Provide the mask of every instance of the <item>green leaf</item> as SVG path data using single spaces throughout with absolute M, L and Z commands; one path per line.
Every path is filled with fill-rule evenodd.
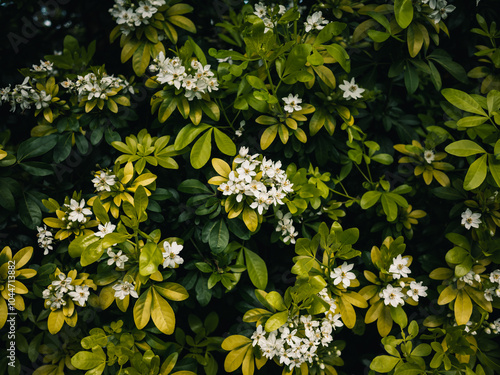
M 285 65 L 283 76 L 286 76 L 303 68 L 307 62 L 307 58 L 312 50 L 312 46 L 309 44 L 298 44 L 293 47 L 288 56 Z
M 99 260 L 106 249 L 102 246 L 102 242 L 96 242 L 91 245 L 85 248 L 82 253 L 81 257 L 80 262 L 82 266 L 86 266 L 91 264 Z
M 327 51 L 341 66 L 348 74 L 350 71 L 350 58 L 348 54 L 343 47 L 337 44 L 334 44 L 330 45 L 326 45 L 325 47 Z
M 214 136 L 216 144 L 219 150 L 223 153 L 227 155 L 232 156 L 236 155 L 236 146 L 230 137 L 229 137 L 224 133 L 218 129 L 214 127 Z
M 35 230 L 36 226 L 40 224 L 42 220 L 42 213 L 40 208 L 37 203 L 39 201 L 29 193 L 23 193 L 20 201 L 18 205 L 20 219 L 25 226 L 31 229 Z
M 418 89 L 419 81 L 418 73 L 416 69 L 411 65 L 407 62 L 406 67 L 406 68 L 404 72 L 404 78 L 405 86 L 407 90 L 409 93 L 413 93 Z
M 134 196 L 134 204 L 137 215 L 138 220 L 141 222 L 146 220 L 147 218 L 146 210 L 148 206 L 149 201 L 145 188 L 141 185 L 139 185 L 136 190 Z
M 92 233 L 88 235 L 78 237 L 69 244 L 68 248 L 68 252 L 71 257 L 75 258 L 81 256 L 84 250 L 100 240 L 100 238 Z
M 216 222 L 216 223 L 212 228 L 209 235 L 209 245 L 211 250 L 215 253 L 219 253 L 223 251 L 227 246 L 229 242 L 229 232 L 223 218 Z
M 158 270 L 158 266 L 163 262 L 163 256 L 162 252 L 154 242 L 147 242 L 145 246 L 141 248 L 139 259 L 139 271 L 142 276 L 148 276 L 154 273 Z
M 487 174 L 487 155 L 483 155 L 471 164 L 465 177 L 463 187 L 466 190 L 471 190 L 476 188 L 480 186 L 485 179 Z
M 19 163 L 19 166 L 25 171 L 34 176 L 46 176 L 51 175 L 55 172 L 54 171 L 51 165 L 46 163 L 33 161 L 27 161 L 29 162 Z
M 488 120 L 488 117 L 480 116 L 468 116 L 461 119 L 457 122 L 457 126 L 460 127 L 474 127 L 478 126 L 482 124 Z
M 189 179 L 184 181 L 178 186 L 178 190 L 181 192 L 189 194 L 213 194 L 213 191 L 212 191 L 204 184 L 200 181 L 195 179 Z
M 267 321 L 265 325 L 265 330 L 268 332 L 272 332 L 276 330 L 282 326 L 287 322 L 288 318 L 288 310 L 280 312 L 279 312 L 271 316 Z
M 487 153 L 484 149 L 476 143 L 470 140 L 461 140 L 452 143 L 445 148 L 445 151 L 450 154 L 456 156 L 465 157 L 481 153 Z
M 495 155 L 488 155 L 488 165 L 490 172 L 498 187 L 500 187 L 500 161 L 496 160 L 494 156 Z
M 30 158 L 36 157 L 42 155 L 46 153 L 56 146 L 57 142 L 57 136 L 53 134 L 47 136 L 41 137 L 33 137 L 21 143 L 17 151 L 17 158 L 19 162 L 25 159 Z
M 105 364 L 106 356 L 102 348 L 98 347 L 93 348 L 93 352 L 81 351 L 75 354 L 71 359 L 71 364 L 78 369 L 83 370 L 89 370 Z M 102 374 L 102 371 L 98 372 Z
M 246 78 L 247 82 L 254 88 L 260 90 L 266 90 L 267 92 L 267 89 L 263 81 L 258 77 L 250 75 L 247 75 Z
M 360 205 L 362 209 L 367 209 L 371 207 L 378 202 L 382 193 L 378 191 L 367 191 L 362 197 L 360 203 Z
M 400 360 L 400 358 L 390 356 L 386 355 L 381 355 L 383 356 L 378 356 L 374 358 L 370 365 L 370 369 L 381 373 L 387 373 L 391 371 L 396 365 Z
M 408 319 L 406 314 L 402 306 L 395 307 L 391 306 L 390 309 L 391 316 L 394 322 L 396 322 L 402 329 L 406 327 L 408 323 Z
M 96 197 L 96 198 L 93 202 L 92 210 L 96 217 L 100 222 L 104 224 L 110 221 L 108 214 L 104 208 L 101 201 L 99 197 Z
M 446 98 L 446 100 L 452 104 L 456 107 L 464 111 L 484 116 L 488 116 L 487 115 L 479 103 L 474 100 L 471 96 L 464 92 L 459 90 L 448 88 L 441 91 L 442 95 Z
M 268 274 L 266 264 L 260 256 L 248 249 L 244 247 L 244 251 L 245 257 L 247 270 L 251 281 L 256 288 L 264 290 L 266 288 L 268 280 Z
M 205 165 L 210 158 L 211 152 L 211 137 L 213 128 L 211 128 L 201 136 L 196 142 L 191 150 L 190 159 L 192 165 L 195 169 L 199 169 Z
M 413 6 L 411 0 L 395 0 L 394 5 L 394 10 L 396 21 L 401 28 L 403 29 L 407 28 L 410 24 L 413 18 Z

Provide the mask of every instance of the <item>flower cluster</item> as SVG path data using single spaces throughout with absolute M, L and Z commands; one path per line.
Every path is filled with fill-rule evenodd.
M 251 336 L 253 346 L 257 346 L 265 357 L 269 359 L 274 359 L 287 366 L 291 370 L 295 367 L 299 367 L 304 363 L 312 364 L 315 363 L 321 365 L 321 360 L 317 349 L 328 347 L 333 340 L 332 334 L 335 329 L 344 325 L 340 319 L 340 314 L 328 314 L 323 318 L 319 319 L 310 315 L 304 315 L 288 320 L 287 324 L 282 326 L 276 331 L 267 333 L 260 324 Z M 340 356 L 341 352 L 334 347 L 336 356 Z
M 400 283 L 401 287 L 394 287 L 393 285 L 389 284 L 381 291 L 379 296 L 384 299 L 384 305 L 390 305 L 396 307 L 400 305 L 403 306 L 407 298 L 411 298 L 416 302 L 418 302 L 419 297 L 426 297 L 427 295 L 426 291 L 428 287 L 422 285 L 422 282 L 411 281 L 409 285 L 408 285 L 403 282 Z
M 299 233 L 295 229 L 293 225 L 292 214 L 289 212 L 284 215 L 279 209 L 276 213 L 276 217 L 278 218 L 278 224 L 275 231 L 281 232 L 281 236 L 283 237 L 283 242 L 288 243 L 295 244 L 295 239 Z
M 105 171 L 99 171 L 95 173 L 95 178 L 91 180 L 96 190 L 96 191 L 100 192 L 101 191 L 111 191 L 111 187 L 115 185 L 116 181 L 116 179 L 115 181 L 116 176 Z
M 500 332 L 500 317 L 493 322 L 491 324 L 490 322 L 487 328 L 485 329 L 485 333 L 490 334 L 499 334 Z
M 379 297 L 384 299 L 384 304 L 396 307 L 400 305 L 403 306 L 406 299 L 410 298 L 417 303 L 420 297 L 426 297 L 427 295 L 426 291 L 429 287 L 424 286 L 422 282 L 410 281 L 409 283 L 401 280 L 398 287 L 391 284 L 389 284 L 380 292 Z M 409 267 L 410 263 L 410 257 L 403 257 L 399 253 L 393 260 L 388 271 L 394 280 L 398 280 L 402 278 L 407 278 L 411 271 Z
M 250 207 L 255 210 L 261 215 L 272 205 L 284 205 L 282 199 L 285 198 L 287 193 L 293 192 L 292 184 L 288 179 L 285 171 L 281 169 L 281 161 L 274 162 L 265 158 L 258 160 L 259 154 L 249 155 L 249 149 L 245 147 L 240 147 L 239 155 L 233 162 L 239 166 L 234 170 L 229 173 L 229 180 L 221 184 L 218 188 L 225 196 L 236 195 L 236 202 L 241 202 L 246 196 L 252 200 Z
M 149 67 L 150 71 L 157 74 L 156 79 L 159 83 L 174 86 L 177 90 L 184 89 L 184 94 L 187 99 L 191 101 L 195 98 L 201 99 L 203 94 L 218 90 L 218 82 L 214 74 L 210 69 L 210 65 L 203 66 L 199 61 L 193 59 L 187 68 L 179 57 L 168 58 L 161 52 Z
M 175 268 L 176 266 L 184 263 L 184 259 L 179 256 L 180 251 L 183 249 L 183 245 L 179 244 L 175 241 L 171 243 L 165 241 L 163 245 L 164 249 L 163 256 L 164 257 L 163 266 L 165 268 Z
M 38 227 L 37 225 L 37 230 L 38 244 L 40 248 L 44 249 L 44 255 L 48 254 L 50 250 L 54 250 L 52 244 L 54 239 L 53 236 L 52 232 L 47 229 L 46 225 L 42 226 L 44 227 Z
M 104 73 L 97 75 L 91 72 L 83 76 L 78 75 L 76 80 L 72 81 L 68 79 L 60 83 L 62 87 L 68 89 L 70 92 L 77 93 L 79 101 L 90 101 L 94 99 L 100 99 L 107 100 L 108 96 L 113 96 L 117 94 L 117 92 L 123 89 L 133 93 L 133 89 L 126 80 Z
M 307 17 L 306 22 L 304 22 L 305 27 L 305 31 L 308 32 L 312 30 L 320 30 L 324 28 L 329 22 L 328 20 L 324 19 L 324 17 L 322 17 L 322 12 L 318 11 Z
M 22 111 L 30 109 L 34 105 L 37 110 L 40 110 L 48 107 L 53 97 L 44 90 L 37 90 L 30 85 L 29 77 L 26 77 L 22 83 L 17 85 L 12 88 L 9 86 L 0 89 L 0 105 L 4 102 L 8 102 L 11 106 L 11 111 L 14 112 L 18 104 Z
M 42 295 L 45 300 L 45 307 L 50 308 L 54 311 L 66 305 L 68 296 L 74 302 L 83 307 L 90 295 L 89 286 L 85 285 L 76 285 L 72 284 L 73 280 L 72 278 L 63 273 L 59 273 L 54 281 L 43 291 Z
M 142 25 L 149 25 L 152 17 L 158 12 L 158 9 L 166 4 L 166 0 L 147 0 L 139 1 L 138 7 L 132 0 L 115 0 L 115 3 L 109 11 L 111 15 L 118 25 L 120 25 L 120 29 L 123 34 L 128 35 L 129 33 Z
M 355 78 L 353 77 L 350 82 L 345 80 L 344 79 L 343 84 L 339 85 L 339 87 L 343 92 L 343 98 L 345 98 L 349 100 L 352 99 L 356 100 L 362 97 L 362 93 L 366 90 L 364 89 L 359 87 L 355 82 Z
M 114 297 L 119 299 L 121 300 L 125 299 L 128 295 L 130 295 L 135 298 L 138 298 L 138 294 L 136 290 L 135 289 L 135 281 L 133 284 L 127 281 L 120 280 L 112 287 L 114 291 L 115 289 Z
M 470 230 L 471 227 L 475 228 L 479 228 L 479 223 L 480 225 L 482 221 L 480 220 L 481 214 L 479 213 L 472 213 L 472 212 L 468 207 L 461 215 L 462 219 L 461 224 L 464 225 L 467 230 Z
M 274 7 L 268 7 L 261 2 L 255 4 L 253 13 L 262 20 L 265 26 L 264 34 L 275 27 L 275 23 L 272 18 Z M 281 16 L 287 11 L 286 7 L 282 5 L 278 5 L 277 15 Z
M 493 301 L 493 297 L 495 296 L 499 298 L 500 298 L 500 269 L 497 269 L 490 273 L 489 278 L 489 280 L 492 285 L 491 287 L 487 288 L 484 292 L 484 296 L 487 301 Z
M 40 65 L 33 64 L 33 68 L 31 70 L 34 72 L 52 72 L 54 71 L 53 67 L 53 63 L 49 61 L 46 61 L 40 60 Z

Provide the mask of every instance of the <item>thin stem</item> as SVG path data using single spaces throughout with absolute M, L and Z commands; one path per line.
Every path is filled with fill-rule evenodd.
M 354 164 L 358 170 L 362 175 L 368 182 L 372 183 L 372 180 L 365 175 L 361 169 L 357 164 L 358 163 L 354 163 Z
M 336 194 L 337 194 L 346 198 L 354 200 L 355 198 L 352 197 L 348 195 L 337 191 L 331 188 L 329 188 L 329 190 Z

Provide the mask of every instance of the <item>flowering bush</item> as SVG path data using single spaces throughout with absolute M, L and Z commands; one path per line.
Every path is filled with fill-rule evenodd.
M 0 103 L 6 119 L 0 126 L 0 329 L 13 354 L 0 359 L 0 370 L 7 374 L 178 374 L 317 374 L 386 373 L 399 375 L 438 373 L 490 375 L 500 372 L 500 243 L 495 234 L 500 226 L 500 59 L 494 0 L 299 1 L 224 1 L 182 3 L 176 0 L 117 0 L 60 5 L 49 17 L 74 17 L 57 29 L 69 34 L 54 39 L 56 52 L 43 43 L 32 61 L 13 59 L 23 77 L 8 77 L 0 90 Z M 69 27 L 90 5 L 101 30 L 91 41 L 92 23 Z M 12 44 L 22 41 L 8 34 Z

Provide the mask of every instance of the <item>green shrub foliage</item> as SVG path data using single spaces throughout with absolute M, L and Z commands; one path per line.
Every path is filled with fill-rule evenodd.
M 15 61 L 21 74 L 2 84 L 0 102 L 7 121 L 0 125 L 0 327 L 3 341 L 12 349 L 0 358 L 0 373 L 37 375 L 71 374 L 171 375 L 241 373 L 248 374 L 500 374 L 500 35 L 496 0 L 252 1 L 118 0 L 57 5 L 48 16 L 87 11 L 94 2 L 101 30 L 95 41 L 82 31 L 89 25 L 67 26 L 56 51 L 42 50 L 39 63 Z M 13 49 L 36 41 L 8 33 Z M 29 12 L 35 1 L 0 5 Z

